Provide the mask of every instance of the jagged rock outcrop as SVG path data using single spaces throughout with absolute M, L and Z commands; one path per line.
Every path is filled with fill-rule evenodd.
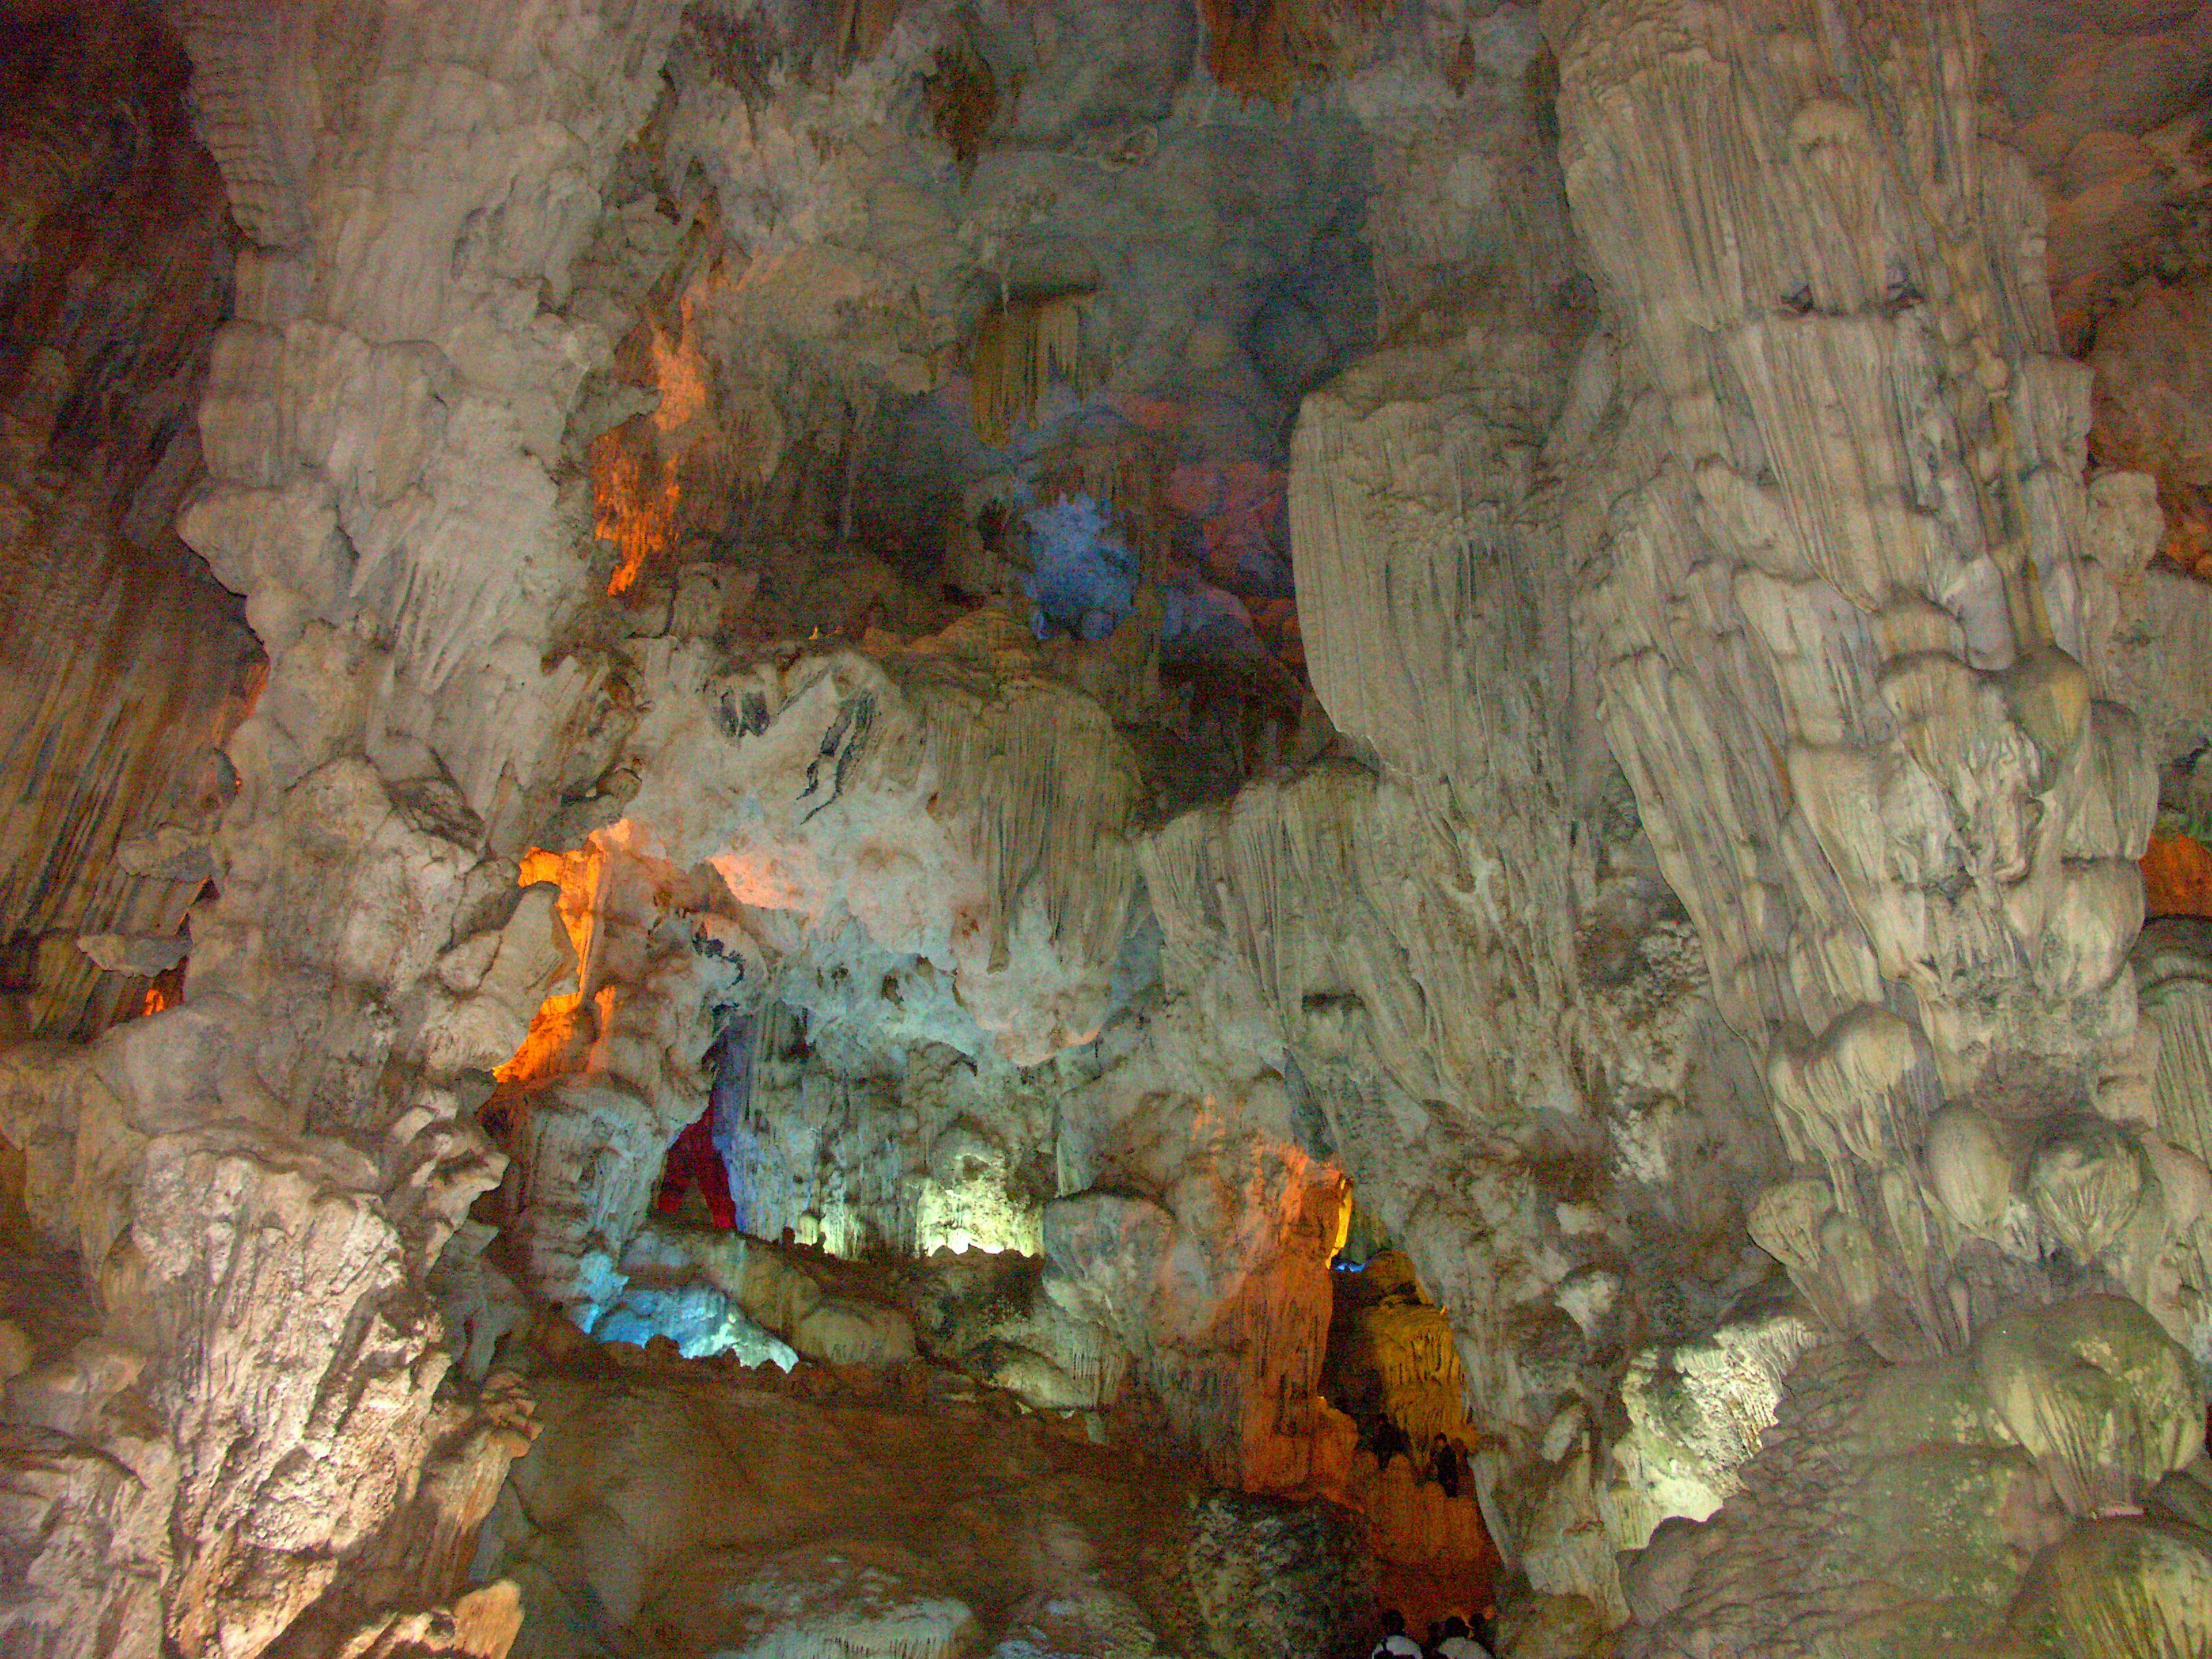
M 117 1399 L 69 1431 L 95 1453 L 151 1423 L 168 1463 L 137 1472 L 162 1616 L 105 1614 L 136 1581 L 120 1576 L 79 1604 L 58 1595 L 25 1633 L 52 1653 L 94 1651 L 103 1627 L 126 1632 L 117 1650 L 232 1654 L 399 1644 L 490 1655 L 506 1645 L 495 1607 L 451 1604 L 465 1564 L 463 1540 L 520 1439 L 496 1427 L 505 1408 L 473 1389 L 436 1398 L 449 1357 L 424 1279 L 471 1200 L 499 1177 L 460 1073 L 502 1057 L 425 1045 L 424 1010 L 453 1000 L 452 947 L 477 961 L 480 1000 L 525 994 L 543 963 L 501 973 L 524 822 L 556 799 L 580 744 L 568 726 L 594 675 L 543 661 L 576 560 L 546 447 L 605 336 L 558 318 L 568 263 L 599 211 L 596 185 L 646 95 L 626 75 L 665 46 L 673 17 L 651 6 L 576 13 L 414 11 L 405 27 L 369 31 L 349 7 L 193 14 L 188 33 L 207 58 L 210 118 L 249 129 L 276 110 L 301 132 L 217 145 L 263 171 L 229 180 L 257 244 L 240 254 L 234 317 L 217 339 L 199 427 L 210 482 L 182 515 L 185 537 L 240 589 L 271 659 L 268 686 L 229 747 L 240 787 L 216 845 L 220 895 L 196 910 L 186 1006 L 125 1026 L 82 1054 L 14 1060 L 9 1139 L 51 1149 L 29 1163 L 33 1213 L 80 1252 L 103 1334 L 134 1357 Z M 261 67 L 222 31 L 274 23 L 283 40 Z M 533 396 L 555 410 L 550 429 L 521 418 Z
M 1340 1522 L 1330 1553 L 1316 1561 L 1296 1546 L 1329 1536 L 1328 1523 L 1237 1500 L 1201 1500 L 1191 1467 L 1126 1447 L 1103 1449 L 1045 1416 L 1022 1416 L 1008 1397 L 916 1368 L 817 1373 L 805 1378 L 575 1342 L 537 1355 L 528 1377 L 545 1425 L 485 1532 L 492 1564 L 527 1587 L 531 1612 L 514 1652 L 543 1659 L 623 1639 L 647 1639 L 669 1653 L 773 1653 L 830 1646 L 856 1654 L 955 1654 L 988 1642 L 1001 1654 L 1109 1652 L 1135 1655 L 1276 1653 L 1286 1631 L 1334 1641 L 1359 1611 L 1346 1590 L 1358 1571 Z

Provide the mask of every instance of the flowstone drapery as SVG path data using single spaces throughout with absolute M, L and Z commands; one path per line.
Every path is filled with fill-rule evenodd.
M 1453 348 L 1378 355 L 1305 404 L 1294 448 L 1291 508 L 1315 690 L 1358 755 L 1247 788 L 1227 807 L 1178 819 L 1144 848 L 1144 872 L 1164 933 L 1164 979 L 1268 1010 L 1318 1145 L 1343 1163 L 1362 1209 L 1400 1242 L 1454 1323 L 1474 1419 L 1488 1440 L 1475 1465 L 1498 1547 L 1537 1588 L 1624 1615 L 1612 1557 L 1672 1512 L 1621 1437 L 1613 1404 L 1636 1350 L 1708 1333 L 1761 1278 L 1764 1260 L 1742 1248 L 1744 1207 L 1778 1161 L 1748 1099 L 1737 1044 L 1716 1019 L 1690 932 L 1607 799 L 1613 790 L 1569 630 L 1570 589 L 1553 483 L 1540 472 L 1542 437 L 1571 395 L 1574 316 L 1516 307 L 1473 316 Z M 1722 1490 L 1730 1478 L 1713 1442 L 1680 1456 Z
M 2114 600 L 2081 484 L 2088 376 L 2057 357 L 2036 238 L 2040 214 L 2021 164 L 1978 135 L 1977 26 L 1971 8 L 1770 5 L 1722 9 L 1551 4 L 1569 194 L 1605 295 L 1620 398 L 1583 457 L 1604 475 L 1577 504 L 1583 621 L 1601 658 L 1606 725 L 1670 883 L 1698 924 L 1722 1009 L 1765 1051 L 1767 1084 L 1796 1170 L 1760 1198 L 1751 1224 L 1830 1329 L 1896 1361 L 1932 1365 L 1966 1353 L 2006 1424 L 2035 1453 L 1996 1355 L 2063 1319 L 2104 1330 L 2119 1364 L 2179 1366 L 2206 1350 L 2200 1165 L 2161 1134 L 2141 1057 L 2126 952 L 2142 916 L 2136 871 L 2155 802 L 2151 769 L 2134 717 L 2106 698 Z M 1869 1652 L 1992 1630 L 2013 1581 L 1923 1583 L 1926 1607 L 1873 1615 L 1814 1572 L 1796 1580 L 1814 1637 L 1763 1611 L 1735 1622 L 1694 1587 L 1673 1622 L 1655 1621 L 1635 1651 L 1826 1651 L 1863 1614 Z M 2059 1454 L 2050 1477 L 2069 1513 L 2086 1518 L 2128 1503 L 2202 1445 L 2192 1389 L 2181 1386 L 2111 1451 Z M 1891 1495 L 1888 1513 L 1926 1514 L 1935 1486 Z M 2103 1409 L 2083 1400 L 2059 1411 L 2084 1435 Z M 2022 1361 L 2044 1390 L 2065 1364 Z

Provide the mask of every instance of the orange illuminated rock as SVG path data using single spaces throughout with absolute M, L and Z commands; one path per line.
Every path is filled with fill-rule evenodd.
M 501 1085 L 533 1083 L 575 1067 L 563 1062 L 580 1039 L 582 997 L 575 992 L 565 992 L 549 996 L 533 1017 L 526 1037 L 514 1056 L 494 1070 L 495 1080 Z
M 2152 917 L 2171 915 L 2212 916 L 2212 853 L 2191 836 L 2154 833 L 2141 862 L 2145 888 L 2145 915 Z
M 1386 1605 L 1399 1607 L 1417 1630 L 1453 1612 L 1468 1615 L 1490 1602 L 1500 1563 L 1472 1490 L 1451 1497 L 1400 1455 L 1379 1468 L 1372 1454 L 1362 1452 L 1353 1462 L 1351 1483 L 1340 1501 L 1366 1519 L 1368 1547 L 1376 1564 L 1378 1594 Z
M 1331 1334 L 1326 1387 L 1359 1423 L 1379 1433 L 1352 1458 L 1345 1486 L 1328 1495 L 1367 1519 L 1369 1550 L 1376 1564 L 1378 1592 L 1419 1628 L 1450 1613 L 1469 1613 L 1486 1603 L 1498 1569 L 1498 1556 L 1486 1528 L 1466 1458 L 1476 1438 L 1466 1411 L 1464 1375 L 1449 1318 L 1421 1290 L 1411 1261 L 1395 1249 L 1374 1254 L 1358 1271 L 1337 1273 L 1335 1326 Z
M 624 434 L 641 426 L 639 419 L 593 439 L 589 451 L 593 487 L 595 531 L 599 538 L 615 543 L 622 557 L 606 590 L 611 596 L 621 594 L 635 583 L 647 560 L 670 545 L 680 491 L 678 479 L 650 439 L 641 434 L 626 440 Z
M 657 324 L 653 324 L 650 345 L 655 381 L 662 392 L 661 401 L 651 416 L 654 425 L 662 433 L 675 434 L 685 428 L 706 410 L 709 402 L 708 367 L 697 343 L 693 326 L 694 300 L 687 295 L 680 303 L 681 331 L 673 338 Z
M 520 861 L 518 880 L 523 887 L 550 882 L 560 886 L 559 915 L 576 952 L 580 988 L 559 990 L 546 997 L 532 1019 L 527 1036 L 514 1056 L 494 1071 L 495 1080 L 503 1085 L 525 1085 L 579 1068 L 574 1051 L 599 1029 L 611 1014 L 613 987 L 604 988 L 599 995 L 599 1025 L 586 1029 L 580 981 L 588 972 L 594 933 L 594 901 L 603 884 L 607 854 L 597 841 L 589 841 L 574 851 L 551 852 L 533 848 Z

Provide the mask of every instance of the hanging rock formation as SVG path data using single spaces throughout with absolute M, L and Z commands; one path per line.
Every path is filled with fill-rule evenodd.
M 0 994 L 0 1650 L 224 1659 L 1307 1653 L 1372 1641 L 1382 1595 L 1420 1622 L 1498 1598 L 1513 1656 L 2198 1654 L 2212 1575 L 2203 1367 L 2212 1360 L 2212 945 L 2201 919 L 2144 916 L 2139 858 L 2211 823 L 2212 623 L 2201 414 L 2210 6 L 1586 0 L 1162 4 L 1137 0 L 301 0 L 63 7 L 9 0 L 0 154 L 0 672 L 10 706 Z

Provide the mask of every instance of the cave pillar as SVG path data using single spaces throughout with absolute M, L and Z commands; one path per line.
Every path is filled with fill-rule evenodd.
M 647 112 L 677 10 L 671 0 L 508 6 L 195 2 L 182 8 L 198 120 L 244 234 L 234 316 L 216 338 L 199 426 L 209 478 L 180 516 L 179 533 L 246 601 L 270 663 L 258 705 L 229 744 L 241 787 L 215 840 L 216 898 L 196 908 L 185 1004 L 117 1030 L 85 1050 L 13 1056 L 0 1091 L 41 1150 L 27 1198 L 52 1240 L 82 1254 L 101 1332 L 43 1385 L 70 1409 L 53 1423 L 90 1449 L 9 1489 L 0 1549 L 32 1561 L 8 1632 L 26 1652 L 252 1656 L 402 1650 L 493 1658 L 514 1636 L 512 1595 L 460 1596 L 470 1535 L 530 1431 L 527 1403 L 501 1387 L 444 1389 L 452 1352 L 425 1281 L 474 1197 L 499 1179 L 500 1163 L 471 1116 L 486 1073 L 520 1042 L 539 981 L 566 963 L 544 905 L 522 903 L 514 856 L 621 736 L 596 670 L 550 647 L 565 617 L 590 593 L 589 526 L 561 445 L 587 374 L 610 354 L 604 329 L 564 313 L 617 154 Z
M 1550 5 L 1570 199 L 1605 295 L 1622 371 L 1621 494 L 1586 526 L 1584 624 L 1599 642 L 1606 725 L 1668 877 L 1698 923 L 1723 1011 L 1765 1049 L 1772 1102 L 1798 1176 L 1765 1194 L 1753 1227 L 1827 1321 L 1899 1359 L 1958 1351 L 1977 1323 L 2019 1299 L 2116 1279 L 2144 1294 L 2152 1258 L 2194 1218 L 2160 1210 L 2154 1170 L 2179 1156 L 2157 1136 L 2133 1048 L 2136 1012 L 2125 956 L 2142 919 L 2136 860 L 2152 826 L 2155 782 L 2134 716 L 2103 696 L 2111 583 L 2092 558 L 2082 477 L 2089 374 L 2058 356 L 2040 262 L 2040 205 L 2019 161 L 1979 138 L 1973 9 L 1778 4 L 1726 8 Z M 2155 1310 L 2180 1336 L 2197 1316 L 2173 1303 Z
M 1626 1570 L 1633 1653 L 1923 1653 L 1942 1639 L 2011 1640 L 2002 1652 L 2170 1651 L 2191 1600 L 2123 1565 L 2130 1521 L 2203 1446 L 2203 1399 L 2184 1352 L 2207 1353 L 2204 1165 L 2161 1125 L 2130 968 L 2156 780 L 2136 719 L 2113 697 L 2117 491 L 2084 490 L 2090 375 L 2058 355 L 2042 260 L 2042 203 L 2020 161 L 1980 137 L 1978 27 L 1971 4 L 1772 0 L 1744 7 L 1548 3 L 1568 192 L 1608 321 L 1589 359 L 1619 392 L 1574 458 L 1568 534 L 1578 563 L 1577 633 L 1599 662 L 1603 724 L 1666 875 L 1697 923 L 1723 1013 L 1758 1049 L 1791 1169 L 1758 1198 L 1750 1224 L 1832 1337 L 1802 1362 L 1739 1492 L 1705 1528 L 1674 1531 Z M 1916 1581 L 1905 1558 L 1934 1548 L 1948 1565 Z M 2212 1542 L 2192 1532 L 2172 1547 L 2195 1561 Z

